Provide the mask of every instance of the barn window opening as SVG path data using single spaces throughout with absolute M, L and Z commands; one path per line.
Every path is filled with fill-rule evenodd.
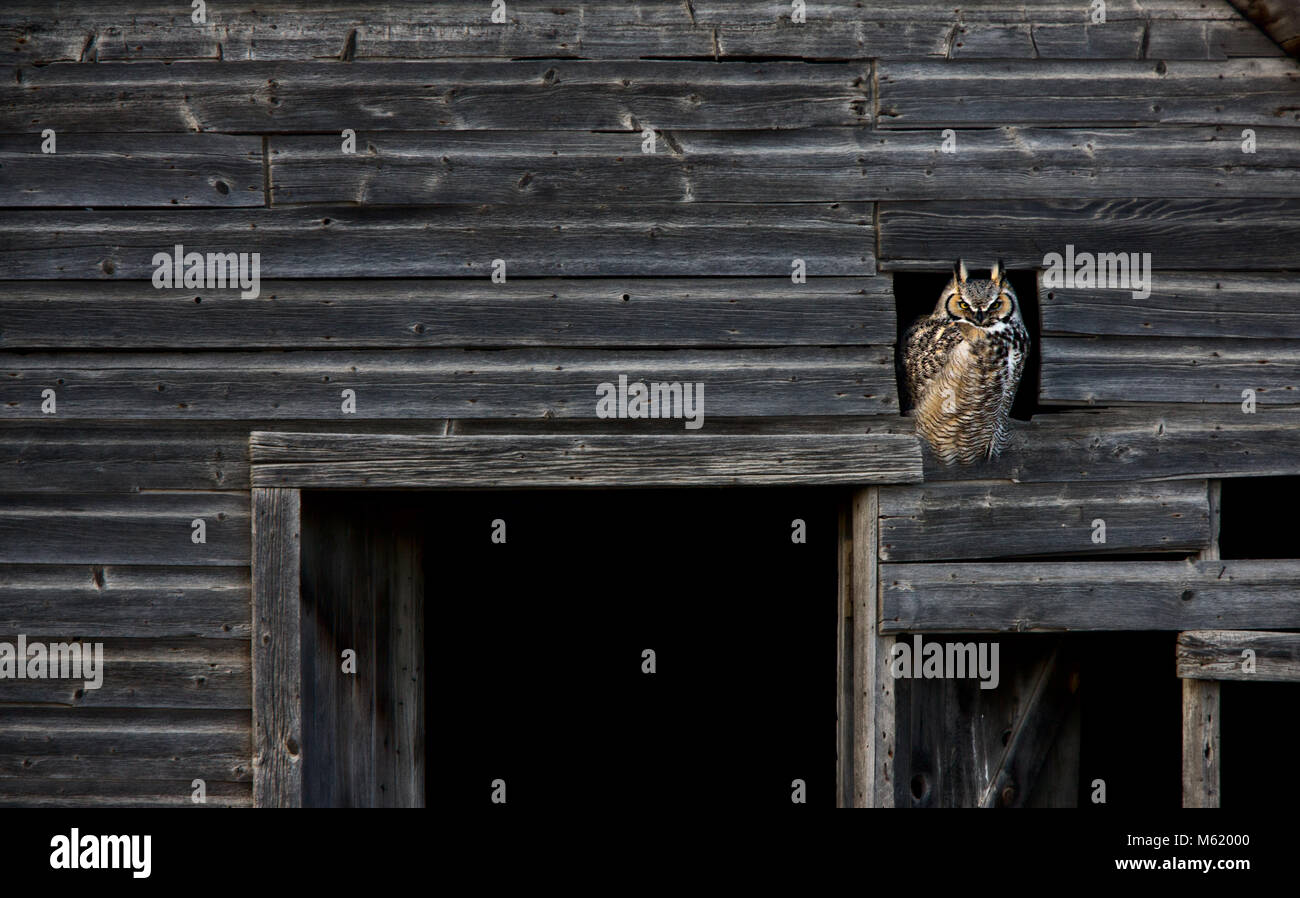
M 1261 508 L 1286 508 L 1300 500 L 1300 477 L 1250 477 L 1246 478 L 1227 478 L 1221 481 L 1219 548 L 1221 559 L 1287 559 L 1300 558 L 1300 551 L 1289 528 L 1277 527 L 1272 516 L 1258 513 Z
M 897 337 L 895 360 L 896 376 L 901 412 L 908 412 L 913 408 L 905 386 L 902 358 L 905 334 L 912 324 L 932 313 L 944 288 L 952 277 L 951 269 L 938 272 L 895 272 L 892 276 L 896 307 Z M 1040 358 L 1040 321 L 1036 272 L 1032 270 L 1010 270 L 1008 277 L 1019 301 L 1022 316 L 1032 339 L 1032 344 L 1025 363 L 1025 368 L 1012 410 L 1012 417 L 1026 422 L 1035 414 L 1053 410 L 1038 405 Z M 969 276 L 974 278 L 988 277 L 988 270 L 971 268 L 968 261 Z
M 1300 721 L 1290 710 L 1300 705 L 1300 683 L 1276 682 L 1222 681 L 1220 714 L 1221 806 L 1226 809 L 1261 810 L 1292 806 L 1300 801 L 1300 780 L 1292 776 L 1261 776 L 1260 761 L 1261 747 L 1282 746 L 1292 748 L 1300 742 Z
M 302 535 L 304 803 L 315 805 L 423 805 L 426 759 L 438 803 L 483 807 L 491 782 L 503 780 L 510 805 L 641 802 L 658 806 L 692 782 L 729 805 L 789 804 L 793 779 L 804 780 L 807 803 L 834 807 L 837 769 L 826 712 L 836 683 L 835 609 L 841 490 L 827 488 L 571 490 L 303 493 Z M 356 673 L 340 674 L 341 652 L 356 650 Z

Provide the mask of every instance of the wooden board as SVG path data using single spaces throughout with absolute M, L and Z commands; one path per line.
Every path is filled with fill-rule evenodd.
M 243 566 L 249 563 L 249 518 L 247 493 L 193 492 L 103 496 L 99 495 L 54 496 L 49 494 L 0 496 L 0 564 L 51 564 L 209 566 Z M 199 531 L 192 524 L 202 519 L 205 542 L 194 542 Z
M 220 783 L 251 783 L 251 727 L 248 711 L 117 709 L 30 709 L 6 708 L 0 735 L 0 801 L 20 781 L 46 782 L 54 790 L 61 781 L 78 779 L 117 783 L 127 788 L 137 780 L 183 780 L 186 794 L 192 792 L 192 779 L 203 779 L 208 787 Z
M 881 268 L 950 270 L 954 259 L 962 258 L 979 268 L 1000 257 L 1009 268 L 1045 268 L 1048 253 L 1064 255 L 1071 244 L 1077 253 L 1152 253 L 1152 268 L 1204 270 L 1209 265 L 1225 270 L 1290 269 L 1296 265 L 1296 246 L 1300 244 L 1300 201 L 1293 199 L 1153 199 L 1094 201 L 997 201 L 957 204 L 939 202 L 882 204 L 878 213 Z
M 103 676 L 100 688 L 87 688 L 85 678 L 6 679 L 4 698 L 9 705 L 57 705 L 72 708 L 192 708 L 248 710 L 251 691 L 248 641 L 235 639 L 84 639 L 64 633 L 26 632 L 27 642 L 102 644 Z M 13 645 L 17 635 L 4 639 Z
M 42 419 L 43 390 L 56 390 L 58 415 L 67 418 L 309 419 L 345 421 L 359 419 L 466 417 L 597 417 L 598 385 L 608 383 L 616 390 L 622 375 L 630 383 L 704 383 L 703 416 L 786 414 L 873 414 L 898 408 L 892 351 L 888 347 L 673 351 L 653 353 L 588 350 L 508 350 L 496 351 L 424 350 L 333 352 L 122 354 L 0 354 L 0 370 L 5 376 L 0 398 L 0 418 Z M 343 412 L 345 389 L 355 393 L 355 412 Z
M 1259 632 L 1214 629 L 1181 632 L 1178 637 L 1176 664 L 1178 676 L 1187 679 L 1253 682 L 1275 681 L 1284 682 L 1300 682 L 1300 633 Z M 1244 669 L 1248 658 L 1253 670 Z
M 72 633 L 83 639 L 133 637 L 192 637 L 238 639 L 250 639 L 250 587 L 248 570 L 243 567 L 147 567 L 40 565 L 0 565 L 0 633 Z
M 1149 128 L 1076 129 L 1048 128 L 967 129 L 956 132 L 950 153 L 937 133 L 923 131 L 873 132 L 858 128 L 821 128 L 792 131 L 680 131 L 662 136 L 653 155 L 641 152 L 639 135 L 565 132 L 360 133 L 357 154 L 345 155 L 334 135 L 270 137 L 271 191 L 275 203 L 425 204 L 430 203 L 575 204 L 597 194 L 614 203 L 921 200 L 985 194 L 1003 199 L 1053 197 L 1300 197 L 1300 129 L 1256 128 L 1256 154 L 1242 154 L 1240 129 L 1208 126 L 1165 128 L 1155 140 Z
M 261 278 L 411 277 L 479 277 L 489 283 L 495 260 L 504 260 L 507 283 L 511 277 L 632 276 L 791 276 L 794 259 L 804 259 L 808 277 L 875 274 L 871 205 L 832 202 L 828 204 L 683 204 L 630 207 L 601 205 L 569 206 L 563 215 L 545 206 L 445 206 L 404 209 L 337 207 L 302 209 L 135 211 L 99 212 L 19 211 L 0 219 L 0 278 L 153 279 L 156 253 L 171 254 L 179 243 L 190 253 L 258 253 Z M 179 288 L 167 291 L 190 301 L 198 294 Z
M 499 62 L 355 62 L 330 66 L 309 62 L 250 62 L 100 63 L 90 66 L 0 67 L 0 132 L 78 131 L 147 132 L 209 131 L 269 133 L 357 130 L 598 130 L 639 132 L 643 129 L 755 129 L 868 124 L 869 66 L 864 63 L 828 63 L 814 66 L 780 61 L 764 63 L 550 60 Z M 629 134 L 630 150 L 640 151 L 634 135 Z
M 844 437 L 813 436 L 771 437 L 654 436 L 532 437 L 435 437 L 255 432 L 250 436 L 254 485 L 347 488 L 455 488 L 501 486 L 696 486 L 913 482 L 919 478 L 919 449 L 915 436 L 891 435 Z
M 1293 60 L 1282 57 L 1217 61 L 1150 60 L 1142 61 L 1083 61 L 1013 60 L 954 62 L 920 61 L 882 61 L 877 68 L 879 128 L 950 128 L 987 123 L 1069 126 L 1157 124 L 1219 124 L 1239 126 L 1300 125 L 1300 69 Z
M 214 782 L 209 785 L 206 804 L 195 804 L 192 800 L 192 776 L 169 779 L 136 779 L 128 781 L 106 781 L 101 778 L 52 780 L 29 777 L 6 781 L 0 789 L 0 806 L 26 809 L 37 808 L 143 808 L 166 807 L 189 808 L 220 807 L 253 807 L 251 784 Z
M 1091 288 L 1040 286 L 1039 297 L 1043 333 L 1051 335 L 1147 336 L 1152 337 L 1285 340 L 1300 339 L 1300 275 L 1288 272 L 1258 273 L 1202 271 L 1198 272 L 1154 271 L 1150 296 L 1136 300 L 1129 291 Z
M 260 206 L 265 203 L 262 144 L 258 137 L 209 134 L 162 135 L 82 134 L 73 132 L 56 135 L 55 153 L 42 153 L 43 138 L 39 132 L 20 135 L 0 135 L 0 165 L 10 186 L 0 198 L 0 204 L 7 207 L 41 207 L 64 206 L 87 207 L 217 207 Z
M 882 487 L 880 494 L 880 559 L 894 562 L 1158 551 L 1195 551 L 1210 540 L 1206 486 L 1202 481 L 1172 481 L 1158 484 L 929 484 L 912 487 Z M 1104 535 L 1095 522 L 1104 521 Z
M 1166 630 L 1217 628 L 1266 629 L 1294 626 L 1300 615 L 1300 561 L 1230 561 L 986 563 L 889 564 L 882 567 L 882 630 L 886 632 L 988 632 Z
M 301 807 L 303 794 L 302 647 L 300 586 L 301 582 L 301 508 L 299 491 L 280 489 L 252 489 L 254 556 L 252 566 L 253 606 L 252 679 L 254 802 L 261 807 Z
M 1247 22 L 1218 19 L 1115 19 L 1108 4 L 1106 24 L 1092 24 L 1088 21 L 995 23 L 966 21 L 967 8 L 962 7 L 962 20 L 948 42 L 948 59 L 1083 59 L 1220 60 L 1236 57 L 1269 57 L 1283 55 L 1276 45 Z M 1024 5 L 1027 15 L 1037 17 L 1036 3 Z M 880 58 L 902 58 L 904 53 L 880 54 Z
M 64 281 L 0 285 L 0 348 L 9 350 L 138 349 L 367 348 L 557 346 L 711 347 L 884 345 L 896 341 L 895 304 L 890 278 L 812 278 L 800 285 L 788 278 L 628 278 L 512 280 L 496 285 L 487 280 L 337 280 L 263 281 L 258 299 L 240 299 L 239 290 L 160 291 L 145 281 Z
M 1046 338 L 1041 343 L 1042 361 L 1039 397 L 1044 404 L 1185 402 L 1231 404 L 1241 410 L 1248 390 L 1254 392 L 1255 405 L 1300 404 L 1300 343 L 1282 340 L 1142 339 L 1120 338 Z

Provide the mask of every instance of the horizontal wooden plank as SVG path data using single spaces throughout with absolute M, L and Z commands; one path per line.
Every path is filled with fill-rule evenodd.
M 886 128 L 952 128 L 996 122 L 1000 124 L 1038 124 L 1058 126 L 1161 124 L 1218 124 L 1242 126 L 1300 126 L 1300 67 L 1292 59 L 1282 57 L 1217 61 L 1091 60 L 1087 61 L 1015 60 L 952 62 L 930 61 L 881 61 L 876 69 L 879 94 L 878 126 Z
M 508 437 L 435 437 L 255 432 L 250 436 L 254 487 L 417 488 L 529 486 L 701 486 L 912 482 L 919 479 L 920 452 L 915 437 L 900 435 L 736 437 L 690 436 L 534 436 L 523 439 Z
M 1300 274 L 1288 272 L 1266 273 L 1220 272 L 1160 272 L 1152 272 L 1149 296 L 1137 300 L 1130 291 L 1079 287 L 1048 287 L 1040 283 L 1039 296 L 1042 332 L 1051 335 L 1142 336 L 1179 338 L 1300 339 Z
M 406 277 L 491 277 L 494 259 L 504 260 L 506 277 L 582 276 L 791 276 L 793 259 L 803 259 L 809 277 L 875 274 L 872 206 L 858 203 L 800 204 L 718 204 L 631 206 L 545 206 L 444 206 L 400 209 L 363 207 L 150 211 L 15 211 L 0 218 L 0 279 L 153 279 L 156 253 L 172 254 L 178 243 L 189 253 L 258 253 L 261 278 Z
M 1300 682 L 1300 633 L 1262 632 L 1217 629 L 1180 632 L 1177 643 L 1176 666 L 1178 676 L 1182 678 L 1252 682 L 1275 681 Z
M 163 134 L 159 135 L 83 134 L 56 134 L 55 153 L 43 153 L 41 134 L 0 135 L 0 166 L 9 187 L 0 196 L 0 204 L 7 207 L 41 207 L 64 206 L 89 207 L 256 207 L 265 204 L 262 145 L 258 137 L 211 134 Z
M 1234 561 L 975 563 L 889 564 L 881 567 L 882 601 L 882 632 L 989 632 L 1173 630 L 1212 628 L 1274 629 L 1295 625 L 1300 619 L 1300 562 L 1296 561 Z
M 251 638 L 251 607 L 249 573 L 244 567 L 124 567 L 118 566 L 0 565 L 0 633 L 73 633 L 79 638 L 158 637 Z
M 198 131 L 280 133 L 300 131 L 385 130 L 538 130 L 757 129 L 867 124 L 870 120 L 868 105 L 870 70 L 866 63 L 790 63 L 545 60 L 503 62 L 352 62 L 347 64 L 238 62 L 100 63 L 90 66 L 3 67 L 0 71 L 0 132 L 65 131 L 155 132 Z
M 58 416 L 70 419 L 144 418 L 329 420 L 464 417 L 597 417 L 600 384 L 638 383 L 704 383 L 702 417 L 779 414 L 869 414 L 893 412 L 898 406 L 891 346 L 739 350 L 604 351 L 600 350 L 448 350 L 143 353 L 41 353 L 0 355 L 3 389 L 0 393 L 0 419 L 42 419 L 43 390 L 55 389 Z M 355 411 L 343 411 L 346 400 L 355 400 Z
M 1160 551 L 1195 551 L 1210 543 L 1210 531 L 1206 484 L 1202 481 L 1174 481 L 1162 483 L 1000 484 L 931 484 L 913 487 L 883 487 L 880 492 L 880 559 L 892 562 Z
M 1170 406 L 1166 405 L 1036 415 L 1031 422 L 1013 422 L 1012 444 L 999 458 L 973 468 L 945 467 L 926 455 L 925 480 L 1007 479 L 1028 482 L 1165 480 L 1250 476 L 1300 476 L 1300 416 L 1294 408 L 1270 406 L 1255 414 L 1243 414 L 1239 405 Z
M 1009 268 L 1037 268 L 1049 265 L 1048 254 L 1066 255 L 1068 245 L 1077 253 L 1151 253 L 1151 268 L 1159 270 L 1204 270 L 1208 262 L 1223 270 L 1291 269 L 1300 264 L 1300 201 L 1293 199 L 1141 199 L 1129 200 L 990 201 L 977 203 L 925 202 L 885 203 L 879 209 L 880 264 L 883 269 L 950 269 L 955 258 L 990 260 L 1001 257 Z
M 259 298 L 241 299 L 239 290 L 158 291 L 147 281 L 65 281 L 0 283 L 0 348 L 8 350 L 54 349 L 171 349 L 493 347 L 529 346 L 624 347 L 883 345 L 896 341 L 895 306 L 890 277 L 812 278 L 800 285 L 786 278 L 508 280 L 498 285 L 487 280 L 369 280 L 263 281 Z
M 215 807 L 253 807 L 251 783 L 211 782 L 206 791 L 206 803 L 200 804 L 192 802 L 192 777 L 177 775 L 170 779 L 140 779 L 129 781 L 90 779 L 52 779 L 33 777 L 12 778 L 0 780 L 0 807 L 25 808 L 102 808 L 169 807 L 204 808 Z
M 871 4 L 856 0 L 820 0 L 807 8 L 808 19 L 855 19 L 888 21 L 899 20 L 934 22 L 978 21 L 983 22 L 1065 22 L 1088 21 L 1088 6 L 1081 9 L 1077 0 L 967 0 L 956 7 L 950 0 L 872 0 Z M 1156 18 L 1185 19 L 1233 19 L 1238 16 L 1227 4 L 1199 0 L 1107 0 L 1106 22 Z M 790 19 L 791 5 L 781 0 L 692 0 L 695 17 L 701 21 L 753 22 L 783 17 Z
M 249 709 L 251 701 L 251 672 L 249 644 L 247 640 L 161 639 L 130 639 L 93 639 L 93 644 L 102 644 L 103 674 L 100 688 L 87 688 L 85 679 L 5 679 L 0 694 L 0 702 L 8 707 L 23 705 L 61 705 L 69 707 L 124 708 L 178 708 Z M 65 643 L 77 639 L 70 635 L 29 633 L 26 642 Z M 17 634 L 0 637 L 13 644 Z
M 1040 401 L 1047 404 L 1114 402 L 1137 403 L 1164 402 L 1225 403 L 1240 406 L 1247 400 L 1246 390 L 1253 390 L 1256 404 L 1300 404 L 1300 344 L 1281 340 L 1214 340 L 1048 337 L 1041 342 L 1042 359 Z
M 246 566 L 249 562 L 249 502 L 247 493 L 189 492 L 105 496 L 101 495 L 0 495 L 0 564 L 57 564 L 203 566 Z M 194 543 L 198 531 L 192 523 L 202 519 L 205 542 Z
M 12 779 L 43 780 L 93 780 L 127 785 L 140 780 L 192 780 L 199 777 L 209 783 L 251 783 L 251 716 L 244 711 L 75 709 L 6 709 L 0 733 L 0 796 Z
M 955 152 L 945 152 L 943 139 L 928 131 L 880 132 L 844 128 L 740 132 L 666 132 L 653 154 L 639 152 L 639 135 L 550 132 L 359 133 L 358 154 L 342 154 L 335 136 L 273 136 L 269 142 L 274 203 L 426 204 L 431 203 L 568 204 L 588 202 L 593 197 L 612 203 L 922 200 L 985 194 L 1003 199 L 1071 197 L 1300 197 L 1300 128 L 1256 128 L 1256 154 L 1242 154 L 1240 130 L 1209 126 L 1163 128 L 1157 140 L 1147 128 L 1094 129 L 1008 128 L 963 130 L 955 134 Z

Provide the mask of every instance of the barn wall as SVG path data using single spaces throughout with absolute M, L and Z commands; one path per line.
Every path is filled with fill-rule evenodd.
M 1300 448 L 1295 389 L 1300 347 L 1300 296 L 1300 70 L 1265 36 L 1219 0 L 1111 0 L 1106 24 L 1091 24 L 1077 1 L 947 3 L 911 0 L 809 3 L 807 23 L 790 22 L 790 4 L 722 1 L 508 4 L 508 23 L 492 24 L 490 2 L 211 5 L 208 24 L 193 24 L 169 2 L 9 3 L 0 12 L 0 280 L 0 628 L 6 634 L 104 641 L 110 670 L 101 691 L 50 679 L 0 692 L 0 804 L 189 804 L 192 779 L 206 778 L 209 804 L 251 804 L 248 432 L 253 429 L 455 434 L 682 430 L 681 421 L 598 421 L 594 386 L 618 378 L 704 382 L 708 432 L 907 432 L 894 385 L 894 271 L 946 268 L 958 254 L 982 268 L 1000 254 L 1012 268 L 1033 269 L 1062 245 L 1154 256 L 1155 290 L 1140 306 L 1116 291 L 1042 289 L 1042 413 L 1019 427 L 1014 448 L 978 475 L 926 466 L 927 484 L 881 491 L 882 578 L 954 568 L 976 578 L 988 547 L 947 538 L 949 527 L 1009 528 L 1026 507 L 1034 523 L 998 555 L 1098 553 L 1086 534 L 1095 506 L 1115 510 L 1113 551 L 1189 554 L 1206 544 L 1208 479 L 1295 472 Z M 190 251 L 261 252 L 261 292 L 154 289 L 152 257 L 180 242 Z M 1245 388 L 1256 390 L 1260 414 L 1241 413 Z M 791 284 L 792 260 L 805 260 L 808 283 Z M 57 132 L 57 153 L 39 152 L 45 128 Z M 493 260 L 506 259 L 507 283 L 490 282 Z M 1254 130 L 1258 152 L 1241 153 L 1242 128 Z M 339 151 L 345 128 L 356 130 L 356 154 Z M 655 131 L 655 154 L 642 153 L 642 129 Z M 356 413 L 342 411 L 344 389 L 356 391 Z M 958 152 L 939 151 L 950 127 Z

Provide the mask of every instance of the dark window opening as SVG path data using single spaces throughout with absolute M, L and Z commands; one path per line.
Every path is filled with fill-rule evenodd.
M 1224 681 L 1221 685 L 1221 705 L 1220 709 L 1221 807 L 1226 809 L 1267 810 L 1294 806 L 1300 799 L 1300 782 L 1293 776 L 1269 776 L 1271 758 L 1293 755 L 1300 738 L 1300 725 L 1294 712 L 1300 701 L 1300 684 L 1283 682 Z
M 1261 513 L 1264 509 L 1293 507 L 1300 498 L 1300 477 L 1248 477 L 1222 479 L 1220 531 L 1219 542 L 1221 557 L 1225 559 L 1300 559 L 1300 550 L 1289 528 L 1277 526 L 1274 515 Z
M 912 404 L 906 390 L 902 364 L 904 336 L 913 323 L 933 313 L 943 289 L 952 277 L 951 269 L 940 272 L 896 272 L 892 275 L 896 306 L 897 328 L 896 379 L 900 401 L 900 411 L 905 413 L 911 410 Z M 1031 346 L 1012 411 L 1013 418 L 1026 421 L 1035 414 L 1048 410 L 1038 405 L 1040 358 L 1039 343 L 1041 335 L 1036 271 L 1009 271 L 1009 279 L 1019 301 L 1022 316 L 1031 338 Z M 990 270 L 972 268 L 967 262 L 970 278 L 987 278 Z

